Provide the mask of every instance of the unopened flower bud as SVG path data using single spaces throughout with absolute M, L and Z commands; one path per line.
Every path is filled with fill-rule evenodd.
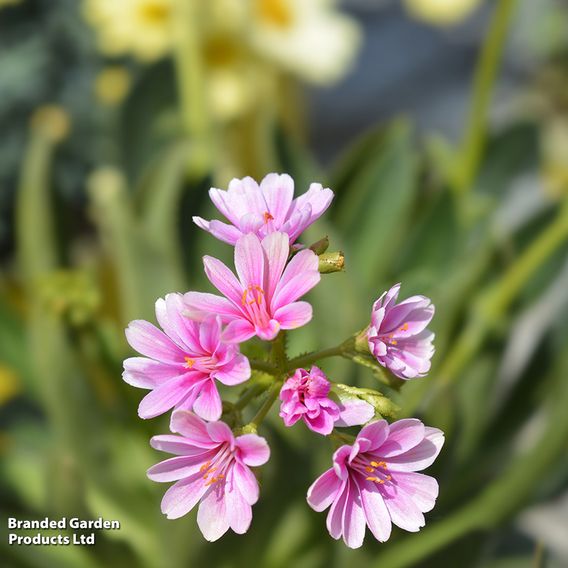
M 335 252 L 327 252 L 319 255 L 319 272 L 323 274 L 338 272 L 343 271 L 345 262 L 344 254 L 340 250 Z
M 326 252 L 329 246 L 329 239 L 327 236 L 312 244 L 309 248 L 317 255 L 321 255 Z

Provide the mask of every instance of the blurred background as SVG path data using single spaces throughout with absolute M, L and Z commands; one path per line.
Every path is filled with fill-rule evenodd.
M 568 567 L 568 2 L 562 0 L 189 0 L 0 0 L 0 483 L 1 565 L 13 567 L 238 567 L 449 566 L 507 568 Z M 158 506 L 165 487 L 146 480 L 145 470 L 163 457 L 148 446 L 150 436 L 167 432 L 167 416 L 144 422 L 135 415 L 141 393 L 121 382 L 122 360 L 130 354 L 122 331 L 130 319 L 153 319 L 154 300 L 169 291 L 210 290 L 200 267 L 204 252 L 230 262 L 231 248 L 191 225 L 191 216 L 216 217 L 206 193 L 210 186 L 225 188 L 232 177 L 261 177 L 272 171 L 291 173 L 299 195 L 315 180 L 337 193 L 332 209 L 303 236 L 306 244 L 329 234 L 332 249 L 346 252 L 346 272 L 325 276 L 309 298 L 316 312 L 311 324 L 291 334 L 291 354 L 334 344 L 366 325 L 372 301 L 393 284 L 402 280 L 402 297 L 422 292 L 436 304 L 436 353 L 429 377 L 391 389 L 346 361 L 327 360 L 322 366 L 332 380 L 381 389 L 401 407 L 401 416 L 416 416 L 446 432 L 446 446 L 431 472 L 441 483 L 440 499 L 420 534 L 395 533 L 387 544 L 376 543 L 368 533 L 364 547 L 354 552 L 328 537 L 324 515 L 312 512 L 304 501 L 307 487 L 330 464 L 331 444 L 300 425 L 286 430 L 274 411 L 261 430 L 272 446 L 272 459 L 261 471 L 261 495 L 250 531 L 242 537 L 229 533 L 218 544 L 205 543 L 195 524 L 195 511 L 179 521 L 165 521 Z M 8 547 L 5 518 L 42 518 L 48 515 L 120 520 L 122 530 L 99 532 L 96 547 Z

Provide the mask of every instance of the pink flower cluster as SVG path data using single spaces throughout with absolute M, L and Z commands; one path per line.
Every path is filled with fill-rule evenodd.
M 148 469 L 148 478 L 158 482 L 174 482 L 164 495 L 161 510 L 170 519 L 181 517 L 198 505 L 197 523 L 206 540 L 215 541 L 230 529 L 239 534 L 246 532 L 252 521 L 252 507 L 259 498 L 259 487 L 253 469 L 267 463 L 271 452 L 265 439 L 256 434 L 256 421 L 234 431 L 223 420 L 224 405 L 217 385 L 233 386 L 242 384 L 251 378 L 251 363 L 240 350 L 240 344 L 254 337 L 264 341 L 274 341 L 282 331 L 299 328 L 312 320 L 312 306 L 301 298 L 320 282 L 319 259 L 313 251 L 294 244 L 301 233 L 324 213 L 334 197 L 331 190 L 313 183 L 306 193 L 294 199 L 294 181 L 287 175 L 268 174 L 259 185 L 250 178 L 231 181 L 228 191 L 210 189 L 211 201 L 230 223 L 193 217 L 196 224 L 219 239 L 234 246 L 234 272 L 215 257 L 203 257 L 205 275 L 220 294 L 193 291 L 169 294 L 156 301 L 155 312 L 160 329 L 148 321 L 134 320 L 125 331 L 129 345 L 141 355 L 125 359 L 123 378 L 129 385 L 149 390 L 137 409 L 140 417 L 148 420 L 171 410 L 170 434 L 156 436 L 150 441 L 153 448 L 175 455 Z M 362 395 L 339 396 L 342 385 L 334 387 L 320 368 L 313 366 L 309 370 L 268 363 L 281 401 L 280 416 L 288 428 L 301 420 L 312 432 L 332 436 L 336 427 L 365 425 L 353 443 L 342 445 L 333 455 L 333 467 L 318 478 L 308 492 L 308 504 L 319 512 L 329 507 L 328 530 L 333 538 L 342 538 L 350 548 L 362 545 L 366 525 L 380 542 L 389 538 L 392 523 L 412 532 L 424 525 L 423 513 L 433 508 L 439 487 L 434 479 L 416 472 L 431 465 L 443 445 L 443 433 L 412 419 L 389 423 L 375 419 L 375 407 Z M 418 295 L 396 304 L 400 284 L 376 300 L 366 332 L 370 353 L 396 376 L 405 380 L 422 376 L 429 370 L 433 335 L 426 328 L 435 311 L 428 299 Z

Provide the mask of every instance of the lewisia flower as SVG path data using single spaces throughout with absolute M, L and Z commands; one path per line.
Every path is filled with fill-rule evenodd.
M 126 336 L 130 345 L 145 357 L 133 357 L 125 360 L 123 379 L 132 386 L 153 390 L 140 402 L 139 415 L 143 418 L 152 418 L 174 408 L 192 409 L 200 416 L 208 420 L 218 420 L 222 412 L 222 404 L 215 381 L 228 385 L 236 385 L 249 379 L 251 372 L 248 359 L 240 354 L 237 346 L 221 342 L 221 319 L 210 315 L 199 324 L 183 316 L 184 305 L 181 294 L 170 294 L 156 302 L 156 317 L 165 333 L 147 321 L 137 320 L 131 322 L 126 330 Z
M 294 182 L 290 175 L 270 173 L 259 184 L 250 177 L 231 180 L 228 191 L 212 188 L 209 193 L 212 201 L 219 211 L 230 221 L 230 225 L 217 220 L 207 221 L 199 217 L 193 217 L 194 222 L 217 238 L 232 245 L 243 235 L 253 233 L 262 238 L 271 233 L 278 231 L 287 233 L 291 245 L 301 233 L 324 213 L 333 199 L 333 191 L 313 182 L 306 193 L 294 199 Z
M 466 18 L 481 4 L 482 0 L 405 0 L 405 4 L 408 11 L 414 18 L 436 25 L 450 25 L 458 23 Z
M 338 80 L 346 73 L 358 51 L 361 41 L 359 28 L 354 20 L 335 9 L 336 0 L 254 0 L 250 30 L 250 39 L 253 45 L 262 56 L 271 59 L 309 82 L 321 84 L 328 84 Z
M 352 446 L 346 445 L 340 447 L 333 456 L 333 467 L 320 476 L 309 489 L 307 496 L 308 504 L 315 510 L 320 512 L 330 507 L 327 519 L 327 527 L 334 540 L 342 537 L 347 547 L 357 548 L 362 545 L 367 525 L 378 541 L 385 542 L 390 536 L 392 523 L 407 531 L 416 532 L 425 524 L 424 513 L 433 509 L 438 493 L 438 483 L 434 478 L 417 472 L 430 466 L 441 450 L 444 440 L 443 433 L 435 428 L 425 427 L 418 419 L 402 419 L 390 425 L 384 420 L 371 423 L 362 429 Z
M 196 320 L 202 319 L 211 313 L 219 315 L 223 322 L 228 324 L 223 334 L 223 340 L 233 342 L 242 342 L 256 335 L 263 340 L 273 340 L 281 329 L 294 329 L 307 323 L 312 317 L 312 306 L 304 301 L 295 301 L 319 283 L 318 258 L 310 249 L 303 250 L 296 254 L 286 267 L 289 251 L 289 238 L 285 233 L 275 232 L 260 240 L 255 234 L 249 234 L 237 240 L 234 256 L 238 278 L 219 260 L 208 256 L 204 257 L 205 272 L 209 280 L 225 297 L 207 293 L 189 292 L 184 295 L 185 313 Z
M 148 62 L 154 61 L 167 54 L 172 46 L 172 38 L 170 22 L 173 9 L 173 0 L 84 0 L 84 14 L 88 22 L 96 28 L 99 46 L 102 52 L 111 56 L 123 55 L 131 53 L 143 61 Z
M 176 409 L 172 415 L 170 427 L 171 431 L 178 434 L 155 436 L 150 440 L 153 448 L 178 456 L 161 462 L 150 468 L 146 474 L 151 480 L 159 482 L 177 481 L 166 492 L 161 502 L 162 512 L 170 519 L 175 519 L 187 514 L 200 501 L 196 522 L 207 541 L 216 541 L 230 529 L 239 534 L 245 533 L 249 528 L 252 518 L 252 505 L 257 502 L 259 494 L 258 482 L 250 467 L 265 465 L 271 452 L 265 439 L 255 434 L 246 434 L 235 438 L 230 428 L 223 422 L 206 422 L 190 412 Z
M 299 419 L 303 420 L 307 427 L 313 431 L 323 435 L 329 435 L 335 426 L 349 426 L 362 424 L 374 417 L 374 410 L 371 405 L 361 400 L 355 399 L 338 404 L 328 397 L 331 385 L 325 374 L 317 366 L 312 366 L 311 370 L 297 369 L 292 377 L 285 382 L 280 393 L 281 406 L 280 415 L 287 427 L 294 425 Z
M 429 298 L 419 295 L 411 297 L 396 305 L 396 301 L 400 290 L 400 284 L 396 284 L 387 292 L 383 293 L 373 306 L 371 320 L 371 324 L 367 330 L 368 345 L 371 352 L 380 364 L 386 367 L 398 377 L 402 379 L 409 379 L 423 376 L 430 370 L 430 360 L 434 352 L 432 342 L 435 334 L 426 329 L 434 314 L 435 310 Z

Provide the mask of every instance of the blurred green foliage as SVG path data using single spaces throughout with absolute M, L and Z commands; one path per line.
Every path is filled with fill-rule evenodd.
M 541 150 L 552 122 L 566 120 L 566 107 L 557 103 L 556 86 L 538 90 L 540 112 L 522 114 L 495 133 L 474 125 L 483 142 L 471 184 L 455 174 L 469 145 L 452 149 L 445 141 L 419 139 L 409 118 L 372 127 L 324 174 L 301 139 L 292 110 L 248 114 L 230 125 L 217 125 L 204 142 L 180 116 L 184 102 L 176 93 L 176 71 L 169 61 L 132 69 L 133 91 L 119 104 L 108 105 L 87 88 L 104 66 L 72 2 L 59 1 L 40 34 L 30 34 L 21 20 L 22 36 L 0 60 L 2 118 L 9 143 L 0 153 L 0 191 L 7 192 L 15 166 L 13 246 L 7 246 L 0 277 L 0 491 L 2 527 L 9 515 L 21 518 L 67 515 L 120 520 L 122 530 L 99 533 L 96 547 L 13 547 L 0 540 L 1 565 L 17 567 L 172 566 L 261 567 L 424 566 L 530 566 L 538 546 L 525 538 L 518 547 L 506 548 L 516 535 L 515 518 L 530 505 L 555 499 L 566 488 L 568 477 L 568 342 L 568 190 L 561 171 L 568 163 Z M 394 282 L 402 281 L 404 297 L 418 292 L 431 297 L 438 310 L 433 322 L 437 350 L 429 377 L 392 388 L 379 382 L 369 370 L 339 359 L 321 365 L 333 380 L 387 393 L 402 409 L 402 414 L 418 416 L 446 433 L 447 444 L 431 472 L 441 483 L 440 501 L 420 535 L 396 533 L 388 544 L 378 544 L 368 536 L 364 547 L 354 552 L 328 538 L 323 517 L 308 509 L 303 498 L 310 483 L 329 463 L 332 446 L 300 425 L 287 430 L 273 412 L 262 428 L 272 447 L 272 459 L 261 473 L 261 495 L 250 532 L 243 536 L 228 534 L 217 545 L 204 542 L 195 525 L 195 512 L 178 521 L 165 521 L 158 508 L 163 488 L 146 480 L 145 470 L 160 458 L 147 444 L 151 435 L 167 432 L 167 417 L 142 422 L 135 416 L 139 394 L 120 380 L 122 360 L 130 353 L 122 332 L 129 319 L 153 318 L 154 299 L 170 291 L 210 290 L 199 263 L 203 252 L 230 261 L 231 249 L 191 225 L 191 215 L 214 216 L 206 189 L 226 186 L 227 173 L 265 175 L 267 168 L 292 174 L 301 193 L 316 179 L 337 193 L 332 210 L 303 236 L 307 245 L 327 235 L 332 248 L 345 252 L 346 271 L 325 276 L 309 298 L 314 307 L 314 321 L 288 337 L 291 355 L 336 344 L 367 324 L 371 302 Z M 84 78 L 70 85 L 49 78 L 60 43 L 67 58 L 56 67 L 62 76 L 67 65 Z M 25 129 L 6 115 L 25 103 L 41 106 Z M 562 76 L 563 59 L 549 62 L 546 72 Z M 80 200 L 66 192 L 79 179 Z M 482 98 L 490 95 L 491 81 L 479 87 Z M 42 106 L 46 100 L 57 100 L 59 106 Z

